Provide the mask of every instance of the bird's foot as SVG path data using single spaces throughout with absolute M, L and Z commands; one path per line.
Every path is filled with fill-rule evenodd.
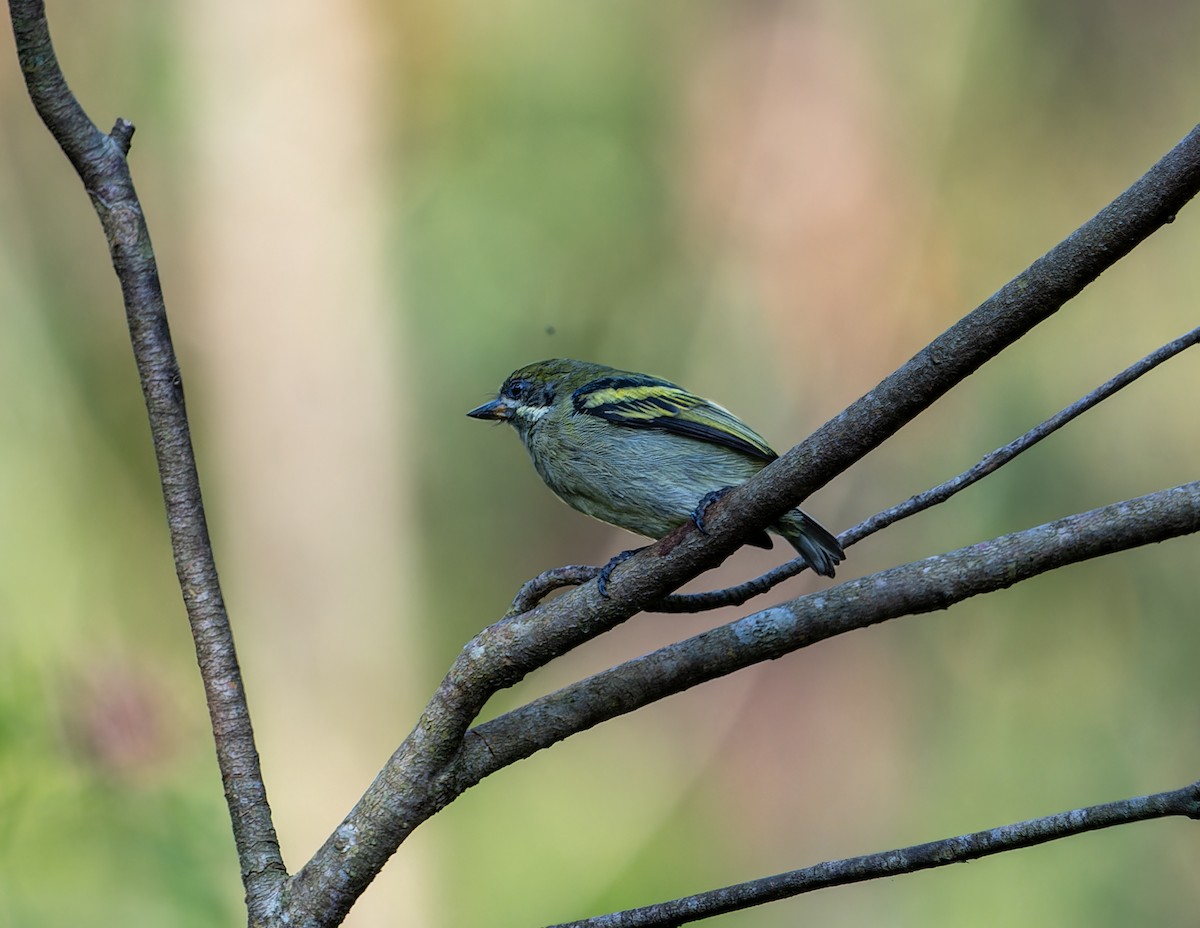
M 597 576 L 597 587 L 602 597 L 608 599 L 607 583 L 614 569 L 625 561 L 644 550 L 647 546 L 626 550 L 613 557 L 599 572 Z
M 691 513 L 691 518 L 699 531 L 704 535 L 708 534 L 705 524 L 705 515 L 709 507 L 732 490 L 733 486 L 727 486 L 722 488 L 706 493 L 700 500 Z

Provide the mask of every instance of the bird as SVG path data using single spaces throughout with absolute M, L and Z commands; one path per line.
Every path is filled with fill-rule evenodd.
M 660 539 L 691 518 L 703 532 L 703 513 L 707 505 L 729 489 L 746 481 L 778 457 L 764 438 L 723 407 L 662 378 L 573 359 L 547 359 L 523 366 L 506 377 L 495 398 L 466 413 L 471 418 L 510 423 L 521 438 L 541 479 L 565 504 L 591 517 L 648 538 Z M 788 541 L 808 566 L 818 574 L 830 578 L 846 554 L 835 536 L 802 510 L 793 508 L 768 528 Z M 634 550 L 614 557 L 601 575 L 601 593 L 611 569 Z M 773 545 L 765 531 L 752 536 L 748 542 L 768 549 Z

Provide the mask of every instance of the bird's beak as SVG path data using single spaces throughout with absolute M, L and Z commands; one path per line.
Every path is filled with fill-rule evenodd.
M 470 417 L 483 420 L 509 420 L 513 418 L 515 408 L 502 398 L 497 398 L 466 413 Z

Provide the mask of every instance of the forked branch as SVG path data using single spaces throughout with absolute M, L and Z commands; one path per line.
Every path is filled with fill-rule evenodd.
M 260 772 L 245 695 L 210 545 L 179 373 L 149 235 L 125 159 L 133 126 L 119 120 L 109 136 L 97 130 L 72 95 L 54 57 L 41 0 L 8 0 L 21 64 L 33 104 L 79 174 L 101 220 L 121 287 L 158 462 L 176 566 L 200 665 L 253 924 L 337 925 L 407 834 L 481 777 L 544 746 L 511 728 L 522 718 L 546 727 L 536 738 L 551 743 L 651 700 L 733 669 L 711 646 L 720 634 L 733 635 L 726 645 L 745 650 L 740 666 L 793 650 L 801 639 L 945 605 L 981 591 L 1011 584 L 1030 561 L 1040 570 L 1196 529 L 1196 484 L 1058 522 L 1034 539 L 1018 534 L 943 556 L 942 571 L 911 564 L 816 595 L 839 606 L 817 621 L 809 612 L 817 601 L 808 597 L 741 620 L 702 643 L 681 642 L 668 665 L 660 652 L 576 685 L 579 702 L 569 706 L 558 693 L 557 718 L 543 700 L 471 730 L 469 726 L 491 695 L 580 644 L 614 627 L 726 557 L 744 541 L 884 441 L 972 372 L 1043 321 L 1173 216 L 1200 188 L 1200 128 L 1196 129 L 1112 204 L 800 445 L 710 508 L 704 536 L 686 526 L 631 560 L 614 575 L 605 599 L 591 583 L 528 612 L 507 616 L 470 641 L 427 706 L 419 722 L 340 826 L 296 877 L 286 878 Z M 626 704 L 613 701 L 607 686 L 620 678 L 640 681 Z M 885 600 L 871 600 L 868 581 L 888 594 Z M 1151 527 L 1144 516 L 1157 506 L 1159 521 Z M 943 585 L 921 586 L 923 573 Z
M 461 754 L 445 773 L 459 793 L 484 777 L 572 735 L 695 686 L 833 637 L 893 619 L 945 609 L 971 597 L 1003 589 L 1059 567 L 1200 531 L 1200 485 L 1198 481 L 1076 515 L 890 569 L 796 598 L 693 636 L 589 677 L 473 728 Z

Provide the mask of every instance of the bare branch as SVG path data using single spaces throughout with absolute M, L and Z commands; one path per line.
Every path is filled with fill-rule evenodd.
M 527 612 L 554 590 L 569 586 L 577 586 L 596 578 L 602 568 L 589 565 L 569 565 L 546 570 L 523 584 L 510 606 L 509 613 L 513 615 Z
M 989 359 L 1044 320 L 1174 215 L 1200 188 L 1200 127 L 1112 204 L 815 434 L 710 509 L 706 535 L 685 526 L 624 565 L 609 584 L 610 598 L 601 597 L 592 583 L 489 627 L 464 648 L 417 724 L 352 811 L 305 868 L 287 883 L 267 802 L 237 660 L 208 537 L 177 361 L 173 352 L 153 250 L 125 158 L 133 127 L 119 120 L 110 136 L 99 131 L 73 97 L 55 60 L 41 0 L 8 0 L 22 67 L 33 104 L 82 179 L 103 226 L 121 287 L 155 446 L 177 570 L 204 681 L 252 922 L 285 921 L 294 926 L 332 925 L 339 922 L 406 835 L 481 777 L 543 746 L 522 738 L 560 739 L 665 694 L 736 669 L 737 650 L 746 651 L 738 666 L 786 653 L 812 640 L 903 614 L 937 608 L 1069 562 L 1195 530 L 1200 511 L 1195 483 L 840 586 L 754 616 L 624 666 L 579 684 L 577 704 L 561 692 L 466 733 L 490 696 L 538 667 L 620 623 L 726 557 L 744 541 L 874 448 Z M 545 733 L 514 732 L 510 726 L 521 717 L 545 726 Z M 631 687 L 624 696 L 611 690 L 622 683 Z
M 1086 395 L 1008 444 L 991 452 L 971 468 L 948 480 L 866 520 L 842 534 L 838 539 L 846 549 L 894 523 L 939 504 L 994 472 L 1051 434 L 1166 361 L 1200 342 L 1200 326 L 1146 356 Z M 803 558 L 796 558 L 753 579 L 726 589 L 690 594 L 673 594 L 649 608 L 653 611 L 666 613 L 697 612 L 732 605 L 740 605 L 803 571 L 807 567 Z
M 125 157 L 133 132 L 133 125 L 118 118 L 112 137 L 99 132 L 72 94 L 55 59 L 42 0 L 9 0 L 15 38 L 27 88 L 36 110 L 80 176 L 98 214 L 108 242 L 112 261 L 123 291 L 127 321 L 146 405 L 161 479 L 175 563 L 206 692 L 216 748 L 252 919 L 266 911 L 286 874 L 266 797 L 241 677 L 209 539 L 185 406 L 182 381 L 170 336 L 163 297 L 149 234 Z
M 829 638 L 895 618 L 943 609 L 974 596 L 1003 589 L 1053 569 L 1099 556 L 1200 531 L 1200 485 L 1199 481 L 1059 520 L 867 576 L 769 608 L 631 660 L 531 702 L 472 729 L 459 758 L 446 770 L 454 792 L 462 792 L 493 772 L 591 727 L 692 687 L 758 663 L 774 659 Z
M 611 598 L 635 611 L 648 608 L 684 583 L 725 558 L 751 535 L 776 521 L 781 515 L 878 446 L 961 381 L 1058 310 L 1106 270 L 1163 225 L 1174 221 L 1179 210 L 1200 191 L 1200 128 L 1196 127 L 1137 181 L 1102 210 L 965 317 L 945 331 L 874 388 L 750 480 L 726 494 L 706 511 L 706 534 L 687 525 L 624 563 L 607 584 Z M 562 608 L 578 608 L 586 603 L 567 595 Z
M 493 753 L 498 719 L 473 731 L 474 738 L 463 740 L 471 721 L 491 696 L 551 660 L 613 628 L 728 556 L 744 541 L 878 445 L 976 369 L 1036 326 L 1178 212 L 1200 189 L 1200 127 L 1196 128 L 1142 177 L 1101 212 L 835 418 L 746 483 L 729 492 L 706 513 L 706 534 L 687 524 L 627 561 L 611 578 L 605 598 L 591 582 L 523 614 L 507 616 L 467 644 L 412 731 L 348 815 L 285 890 L 295 926 L 336 925 L 407 835 L 481 777 L 556 741 L 656 698 L 654 681 L 636 680 L 623 703 L 619 695 L 598 692 L 576 705 L 561 690 L 556 704 L 535 703 L 518 712 L 545 710 L 524 720 L 546 727 L 544 732 L 516 732 Z M 1017 581 L 1009 563 L 1003 577 L 988 573 L 980 553 L 1049 564 L 1044 553 L 1063 556 L 1071 550 L 1054 537 L 1007 536 L 1008 547 L 951 555 L 948 570 L 963 569 L 979 582 L 988 577 L 997 589 Z M 921 609 L 895 601 L 896 613 L 867 591 L 862 599 L 885 612 L 874 615 L 848 607 L 846 613 L 863 625 Z M 702 657 L 675 671 L 678 679 L 705 679 Z M 924 608 L 940 608 L 956 599 L 937 586 Z M 875 576 L 916 582 L 913 565 Z M 1098 532 L 1096 556 L 1105 543 L 1129 540 L 1120 532 Z M 724 642 L 735 653 L 753 640 L 734 639 Z
M 706 512 L 706 527 L 712 539 L 706 544 L 699 532 L 690 533 L 681 545 L 690 555 L 693 550 L 713 551 L 729 532 L 740 540 L 771 523 L 880 444 L 970 374 L 1050 316 L 1162 225 L 1173 222 L 1179 210 L 1200 190 L 1200 129 L 1198 125 L 1150 170 L 1100 212 L 871 390 L 763 471 L 719 500 Z M 655 545 L 618 569 L 609 586 L 615 596 L 641 594 L 650 565 L 663 553 Z M 637 596 L 642 607 L 651 600 Z
M 1088 807 L 919 845 L 852 858 L 825 862 L 814 866 L 637 909 L 633 909 L 557 925 L 552 928 L 667 928 L 830 887 L 905 874 L 972 860 L 1114 826 L 1173 816 L 1200 818 L 1200 781 L 1180 789 Z
M 1144 357 L 1086 395 L 1003 447 L 992 451 L 971 468 L 955 477 L 865 521 L 847 532 L 847 544 L 854 544 L 896 522 L 943 502 L 992 473 L 1070 422 L 1176 355 L 1200 342 L 1200 326 Z

